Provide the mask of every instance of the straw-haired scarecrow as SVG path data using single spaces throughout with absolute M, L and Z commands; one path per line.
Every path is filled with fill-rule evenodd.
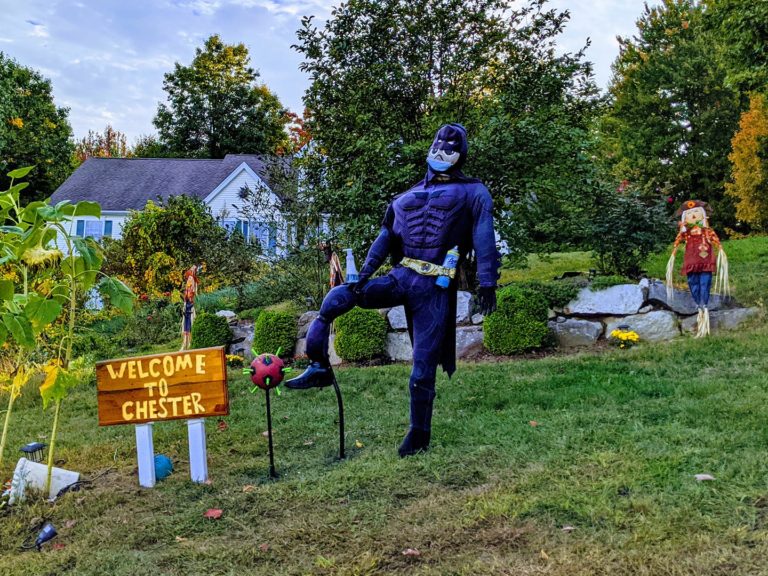
M 707 203 L 696 200 L 688 200 L 682 204 L 676 215 L 680 218 L 679 229 L 666 270 L 666 283 L 668 299 L 672 298 L 675 257 L 679 245 L 685 242 L 685 251 L 681 274 L 686 275 L 690 292 L 698 308 L 696 338 L 702 337 L 710 334 L 710 322 L 708 306 L 711 292 L 713 275 L 715 275 L 715 292 L 729 296 L 728 260 L 718 236 L 709 225 L 709 207 Z
M 182 326 L 182 351 L 190 349 L 191 343 L 191 333 L 196 314 L 194 305 L 198 290 L 198 266 L 193 266 L 184 272 L 185 282 L 183 291 Z

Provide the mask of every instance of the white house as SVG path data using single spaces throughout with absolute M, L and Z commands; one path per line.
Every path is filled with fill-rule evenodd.
M 276 164 L 259 155 L 231 155 L 215 160 L 199 159 L 149 158 L 126 159 L 112 158 L 89 158 L 56 190 L 51 199 L 52 205 L 65 199 L 75 203 L 81 201 L 95 201 L 101 205 L 102 215 L 100 219 L 92 217 L 75 217 L 71 224 L 73 232 L 79 236 L 100 239 L 104 237 L 120 238 L 124 222 L 131 210 L 143 210 L 149 200 L 157 202 L 171 196 L 186 195 L 202 199 L 226 228 L 239 230 L 249 239 L 259 242 L 264 252 L 274 252 L 284 244 L 286 229 L 274 215 L 279 214 L 280 198 L 272 191 L 270 171 Z M 246 187 L 253 191 L 260 190 L 265 192 L 269 215 L 244 217 L 242 213 L 248 202 L 243 192 Z

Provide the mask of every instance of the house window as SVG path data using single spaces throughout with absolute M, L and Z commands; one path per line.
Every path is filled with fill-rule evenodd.
M 103 233 L 104 237 L 112 237 L 113 224 L 113 220 L 105 220 L 104 225 L 104 231 Z
M 241 233 L 244 238 L 248 239 L 249 231 L 249 224 L 247 221 L 239 220 L 236 225 L 235 230 Z
M 82 238 L 91 237 L 97 240 L 101 239 L 103 235 L 111 236 L 112 232 L 112 221 L 108 221 L 103 223 L 99 220 L 76 220 L 76 230 L 75 235 Z

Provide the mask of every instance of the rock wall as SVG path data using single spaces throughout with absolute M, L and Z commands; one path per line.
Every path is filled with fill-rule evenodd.
M 614 329 L 635 330 L 642 341 L 661 342 L 695 331 L 697 308 L 688 291 L 675 290 L 671 299 L 667 298 L 666 288 L 662 282 L 644 280 L 637 284 L 618 285 L 599 291 L 593 291 L 587 288 L 580 291 L 577 297 L 562 309 L 550 311 L 550 326 L 560 347 L 567 348 L 591 346 L 608 337 Z M 458 292 L 457 313 L 456 349 L 458 358 L 470 358 L 483 353 L 483 316 L 477 312 L 472 295 L 468 292 Z M 412 348 L 408 334 L 404 308 L 400 307 L 378 310 L 387 319 L 389 328 L 386 345 L 386 355 L 393 360 L 408 362 L 412 361 Z M 760 314 L 760 308 L 742 308 L 734 301 L 726 301 L 713 294 L 709 306 L 712 331 L 737 329 L 742 323 Z M 235 319 L 233 313 L 224 311 L 219 313 L 229 318 L 235 337 L 231 352 L 248 356 L 253 338 L 253 322 Z M 305 355 L 307 329 L 319 313 L 311 310 L 298 319 L 298 337 L 295 350 L 297 358 Z M 336 365 L 342 363 L 333 346 L 334 337 L 332 334 L 329 346 L 332 364 Z

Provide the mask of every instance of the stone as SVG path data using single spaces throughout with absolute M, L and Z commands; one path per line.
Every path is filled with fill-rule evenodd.
M 483 332 L 480 326 L 461 326 L 456 328 L 456 354 L 457 358 L 467 358 L 478 355 L 483 352 Z
M 405 311 L 403 306 L 399 306 L 391 309 L 387 314 L 387 318 L 392 329 L 395 330 L 403 330 L 407 329 L 407 323 L 406 318 Z
M 337 366 L 342 363 L 342 359 L 338 355 L 335 350 L 335 333 L 329 337 L 329 358 L 331 366 Z
M 471 293 L 464 291 L 457 291 L 457 301 L 456 322 L 459 324 L 469 321 L 471 313 L 471 307 L 472 297 Z
M 342 362 L 341 358 L 337 355 L 334 347 L 335 335 L 331 335 L 329 339 L 329 356 L 331 365 L 336 366 L 340 365 Z M 306 338 L 299 338 L 296 342 L 294 350 L 294 358 L 299 358 L 306 357 Z
M 562 316 L 558 316 L 556 319 L 557 324 L 558 323 L 561 323 L 566 322 L 567 319 L 566 318 Z
M 247 359 L 252 357 L 251 350 L 253 346 L 254 334 L 254 322 L 251 320 L 239 320 L 232 327 L 233 338 L 230 347 L 230 353 L 239 355 Z
M 297 339 L 295 344 L 294 351 L 294 358 L 301 358 L 306 356 L 306 338 L 302 337 Z
M 301 315 L 298 320 L 298 338 L 304 338 L 308 332 L 309 326 L 319 315 L 319 311 L 308 311 Z
M 220 310 L 215 313 L 216 316 L 224 317 L 229 323 L 233 322 L 237 320 L 237 316 L 235 312 L 228 310 Z
M 409 336 L 407 332 L 391 332 L 387 334 L 387 339 L 385 353 L 391 360 L 410 362 L 413 360 L 413 351 Z
M 760 308 L 737 308 L 725 310 L 715 311 L 710 311 L 710 330 L 731 330 L 739 328 L 741 324 L 754 317 L 760 314 Z M 683 333 L 695 333 L 697 325 L 697 315 L 693 315 L 687 317 L 682 320 L 681 325 Z
M 667 299 L 667 293 L 665 284 L 659 280 L 655 280 L 651 282 L 648 292 L 647 300 L 651 303 L 660 305 L 677 313 L 683 315 L 697 314 L 698 309 L 689 291 L 683 290 L 673 289 L 672 300 Z M 722 296 L 715 294 L 711 294 L 708 307 L 710 311 L 717 310 L 724 307 L 724 302 Z
M 475 313 L 477 314 L 472 315 L 471 320 L 473 325 L 478 325 L 483 323 L 484 321 L 484 315 L 480 313 Z
M 564 309 L 566 314 L 591 316 L 604 315 L 625 315 L 636 314 L 644 302 L 643 292 L 639 285 L 633 284 L 625 284 L 610 287 L 604 290 L 594 292 L 588 288 L 582 289 L 576 299 L 570 302 Z
M 553 330 L 560 347 L 576 347 L 593 345 L 599 338 L 603 331 L 603 327 L 602 323 L 593 321 L 576 319 L 563 319 L 562 323 L 558 317 L 558 321 L 548 323 L 549 328 Z
M 674 313 L 664 310 L 658 310 L 643 314 L 628 316 L 620 318 L 606 318 L 605 337 L 609 338 L 612 331 L 617 329 L 621 326 L 627 326 L 627 330 L 635 331 L 639 336 L 641 341 L 645 341 L 658 342 L 672 339 L 680 335 L 680 329 L 677 317 Z
M 552 320 L 557 318 L 557 314 L 554 310 L 550 309 L 548 309 L 548 320 Z
M 653 310 L 653 306 L 651 305 L 647 305 L 643 307 L 637 312 L 640 314 L 645 314 L 652 311 Z

